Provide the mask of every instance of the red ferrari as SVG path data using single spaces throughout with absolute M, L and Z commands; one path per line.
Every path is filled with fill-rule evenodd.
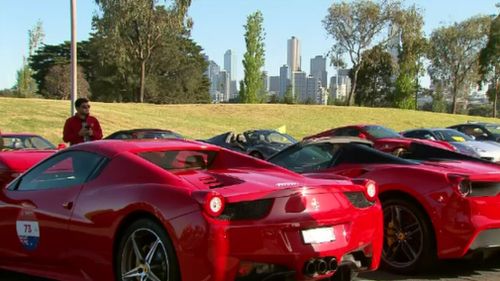
M 108 140 L 77 145 L 56 154 L 37 165 L 0 191 L 0 234 L 0 267 L 6 269 L 59 280 L 170 280 L 269 280 L 265 278 L 285 277 L 289 280 L 318 280 L 330 278 L 336 271 L 347 267 L 357 270 L 374 270 L 378 267 L 382 248 L 383 218 L 375 184 L 371 181 L 339 179 L 335 180 L 311 179 L 263 161 L 211 145 L 186 140 L 140 141 Z
M 0 188 L 3 188 L 7 184 L 18 176 L 23 172 L 45 158 L 51 155 L 56 151 L 56 147 L 47 140 L 38 135 L 30 134 L 19 134 L 5 133 L 1 135 L 0 141 L 3 141 L 3 145 L 0 145 Z
M 308 139 L 326 137 L 356 137 L 369 140 L 373 142 L 374 148 L 389 153 L 396 155 L 403 153 L 408 150 L 411 144 L 416 141 L 416 140 L 404 137 L 391 129 L 382 126 L 374 125 L 354 125 L 350 126 L 342 127 L 329 130 L 310 136 L 303 138 Z M 443 141 L 417 140 L 419 142 L 444 149 L 455 151 L 456 149 L 448 143 Z
M 414 273 L 431 267 L 436 259 L 460 258 L 470 254 L 485 254 L 500 250 L 500 166 L 486 161 L 414 142 L 404 156 L 410 159 L 399 158 L 390 154 L 381 152 L 370 147 L 371 142 L 357 138 L 323 138 L 321 139 L 307 140 L 287 148 L 269 159 L 273 163 L 314 178 L 330 178 L 340 176 L 371 179 L 377 183 L 380 191 L 379 196 L 383 206 L 384 218 L 384 242 L 382 262 L 388 269 L 401 273 Z

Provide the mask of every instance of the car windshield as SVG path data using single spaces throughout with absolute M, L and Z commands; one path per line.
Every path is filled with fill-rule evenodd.
M 339 147 L 339 145 L 328 143 L 320 143 L 304 146 L 300 146 L 294 147 L 288 151 L 285 151 L 279 154 L 270 160 L 273 163 L 299 173 L 310 172 L 328 168 L 334 161 L 336 153 Z
M 433 132 L 438 136 L 439 140 L 443 140 L 447 142 L 460 142 L 470 141 L 474 140 L 470 137 L 466 135 L 455 130 L 437 130 Z
M 55 149 L 55 146 L 47 140 L 39 136 L 33 136 L 25 135 L 27 136 L 19 135 L 13 136 L 7 135 L 3 135 L 3 148 L 7 150 L 35 149 L 39 149 L 43 150 L 50 149 Z
M 500 125 L 496 124 L 489 124 L 485 126 L 487 130 L 488 129 L 491 133 L 497 134 L 500 134 Z
M 111 137 L 113 139 L 179 139 L 183 138 L 182 136 L 174 132 L 168 131 L 138 131 L 134 132 L 125 132 L 117 134 Z
M 286 134 L 278 133 L 280 132 L 268 131 L 258 131 L 254 132 L 246 133 L 248 141 L 255 145 L 256 144 L 283 144 L 288 145 L 293 144 L 297 142 L 294 138 Z
M 139 154 L 139 156 L 148 161 L 158 166 L 167 171 L 180 172 L 190 170 L 204 170 L 209 169 L 211 165 L 217 153 L 218 152 L 212 151 L 182 150 L 170 150 L 168 151 L 158 151 L 144 152 Z
M 365 125 L 364 130 L 375 139 L 386 138 L 402 138 L 402 136 L 393 130 L 385 127 L 379 126 L 366 126 Z

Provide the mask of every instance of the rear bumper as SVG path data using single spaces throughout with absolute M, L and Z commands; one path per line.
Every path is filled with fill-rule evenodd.
M 500 211 L 500 196 L 493 196 L 489 197 L 476 197 L 460 198 L 453 201 L 445 208 L 443 226 L 441 233 L 438 237 L 438 254 L 440 258 L 458 258 L 463 257 L 469 253 L 479 250 L 497 248 L 500 250 Z
M 334 258 L 339 265 L 347 265 L 358 271 L 373 270 L 378 268 L 382 249 L 383 221 L 380 203 L 365 209 L 349 209 L 349 217 L 341 213 L 338 218 L 320 219 L 297 219 L 297 221 L 275 222 L 265 220 L 257 222 L 236 223 L 218 221 L 205 217 L 206 234 L 197 233 L 207 238 L 204 244 L 199 242 L 196 248 L 197 255 L 193 256 L 193 251 L 177 250 L 183 280 L 212 280 L 216 281 L 231 280 L 246 280 L 247 274 L 242 272 L 242 266 L 250 264 L 267 265 L 273 268 L 274 272 L 263 272 L 266 274 L 288 276 L 294 280 L 318 280 L 331 277 L 335 271 L 329 270 L 323 274 L 315 273 L 310 275 L 306 271 L 306 264 L 312 260 L 322 260 L 329 261 Z M 316 244 L 305 244 L 302 237 L 301 230 L 326 226 L 334 226 L 335 240 L 331 242 Z M 178 237 L 183 240 L 190 241 L 189 237 Z M 179 241 L 182 249 L 183 241 Z M 197 268 L 196 272 L 190 269 Z

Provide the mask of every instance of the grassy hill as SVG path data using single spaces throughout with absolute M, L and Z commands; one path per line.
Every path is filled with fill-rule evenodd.
M 288 133 L 295 137 L 299 138 L 331 128 L 343 125 L 362 123 L 378 124 L 390 127 L 396 130 L 401 130 L 420 127 L 443 127 L 470 120 L 494 121 L 496 119 L 396 109 L 351 107 L 298 105 L 276 105 L 272 104 L 252 105 L 228 104 L 200 105 L 166 105 L 102 103 L 92 102 L 91 113 L 100 120 L 105 136 L 117 130 L 144 127 L 170 129 L 190 138 L 205 138 L 231 130 L 239 131 L 255 128 L 276 128 L 286 124 Z M 68 101 L 33 99 L 0 98 L 0 130 L 4 132 L 31 132 L 40 134 L 55 143 L 61 143 L 63 122 L 68 117 L 70 108 Z

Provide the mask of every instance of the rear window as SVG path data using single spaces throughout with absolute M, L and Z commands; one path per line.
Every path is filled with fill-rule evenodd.
M 169 150 L 171 151 L 156 151 L 140 153 L 139 156 L 148 161 L 160 167 L 165 170 L 172 171 L 199 170 L 205 170 L 209 168 L 213 162 L 216 156 L 217 152 L 213 151 L 205 151 L 189 150 L 175 151 Z

